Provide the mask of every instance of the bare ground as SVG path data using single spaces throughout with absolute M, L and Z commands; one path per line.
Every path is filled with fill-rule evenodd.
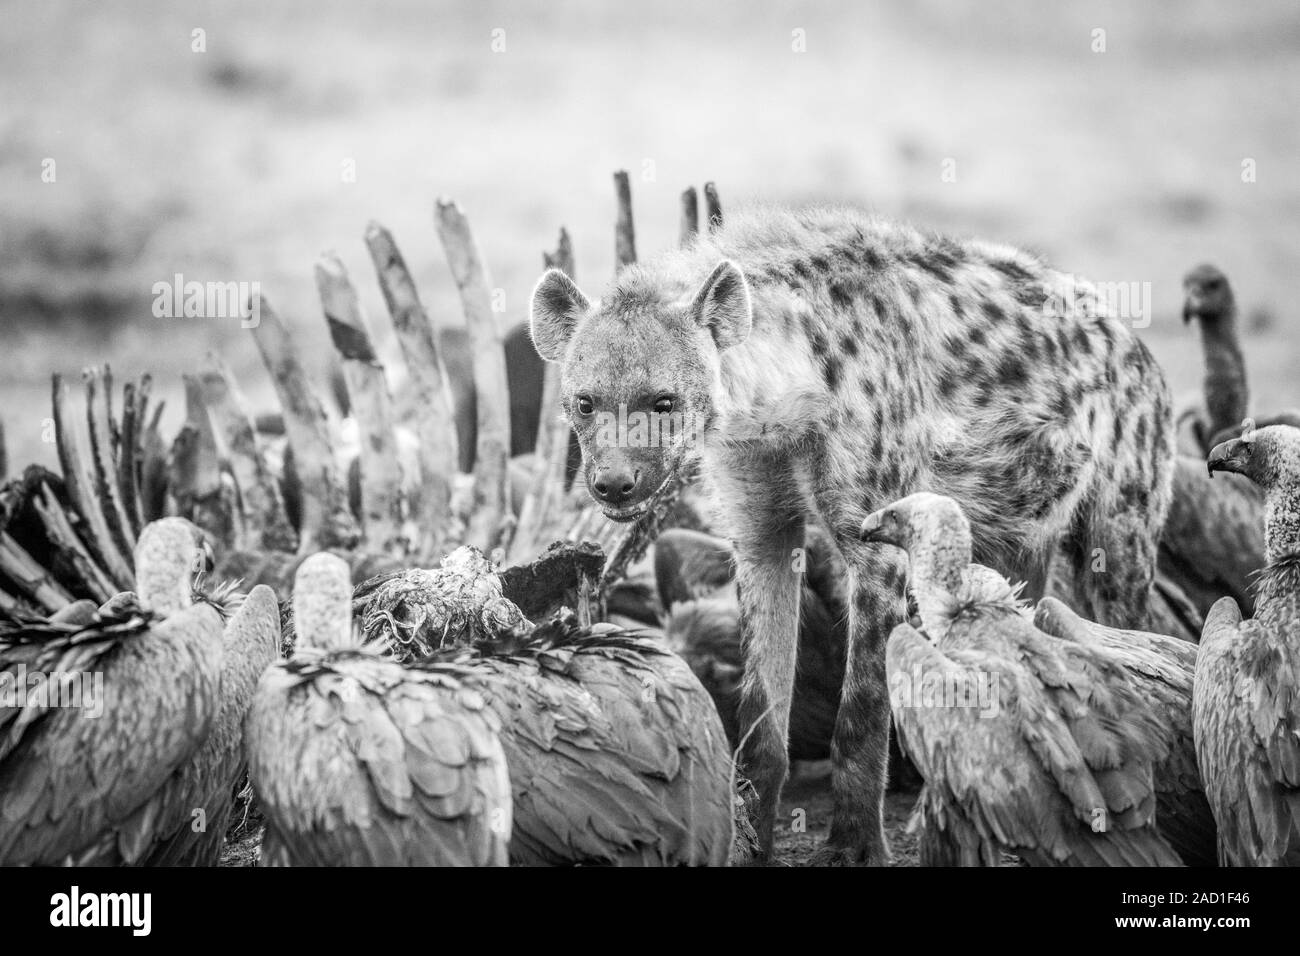
M 824 841 L 830 824 L 832 807 L 829 773 L 792 778 L 785 788 L 777 831 L 775 861 L 777 865 L 797 867 L 810 865 L 811 858 Z M 885 803 L 885 829 L 892 855 L 892 866 L 913 867 L 918 865 L 916 837 L 907 832 L 907 823 L 917 796 L 916 789 L 889 791 Z M 801 810 L 805 811 L 806 828 L 794 826 Z

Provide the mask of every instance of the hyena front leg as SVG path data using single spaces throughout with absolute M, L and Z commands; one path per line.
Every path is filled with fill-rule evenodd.
M 831 747 L 833 818 L 827 842 L 813 861 L 819 864 L 852 864 L 885 865 L 890 859 L 883 829 L 883 805 L 888 765 L 890 710 L 885 663 L 885 645 L 894 626 L 906 617 L 905 585 L 906 573 L 900 554 L 891 549 L 862 544 L 854 537 L 845 536 L 839 543 L 853 574 L 853 592 L 846 673 Z
M 799 625 L 800 578 L 793 552 L 804 544 L 804 509 L 792 469 L 787 463 L 768 460 L 756 466 L 749 461 L 742 476 L 729 475 L 718 481 L 735 548 L 745 664 L 738 712 L 743 770 L 755 786 L 759 799 L 758 818 L 755 822 L 761 858 L 770 858 L 781 790 L 788 772 L 788 727 L 797 656 Z

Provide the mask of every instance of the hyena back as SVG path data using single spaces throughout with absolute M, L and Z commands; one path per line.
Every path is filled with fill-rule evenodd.
M 832 744 L 834 819 L 822 862 L 884 862 L 888 856 L 881 821 L 889 717 L 883 645 L 904 612 L 905 570 L 897 551 L 859 541 L 857 528 L 869 512 L 920 489 L 954 497 L 972 521 L 977 560 L 1040 586 L 1047 561 L 1059 544 L 1069 553 L 1084 612 L 1110 626 L 1142 626 L 1158 538 L 1170 497 L 1173 438 L 1168 392 L 1161 372 L 1142 343 L 1106 310 L 1091 287 L 1013 248 L 931 235 L 843 210 L 762 211 L 734 217 L 718 232 L 619 275 L 605 299 L 592 304 L 562 272 L 548 272 L 533 292 L 532 331 L 540 355 L 562 363 L 562 403 L 581 440 L 588 490 L 612 519 L 633 520 L 686 456 L 697 453 L 736 551 L 746 652 L 741 728 L 752 728 L 742 757 L 760 795 L 759 839 L 770 853 L 778 799 L 787 771 L 786 739 L 799 617 L 798 551 L 809 514 L 830 528 L 853 576 L 851 635 L 843 697 Z M 609 439 L 602 415 L 683 413 L 699 441 L 646 445 Z

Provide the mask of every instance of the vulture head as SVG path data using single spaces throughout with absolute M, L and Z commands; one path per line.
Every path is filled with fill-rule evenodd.
M 1300 481 L 1300 429 L 1283 425 L 1275 425 L 1248 431 L 1242 436 L 1224 441 L 1213 447 L 1207 458 L 1207 468 L 1211 475 L 1217 471 L 1238 473 L 1247 477 L 1266 492 L 1278 489 L 1295 487 Z
M 890 544 L 913 553 L 931 546 L 944 551 L 949 543 L 960 545 L 963 539 L 969 548 L 970 532 L 969 523 L 956 502 L 951 498 L 928 492 L 917 492 L 868 515 L 861 525 L 861 539 L 868 542 Z M 969 556 L 962 564 L 969 563 Z
M 1266 555 L 1271 563 L 1284 555 L 1300 553 L 1300 503 L 1295 499 L 1300 488 L 1300 429 L 1286 425 L 1272 425 L 1248 432 L 1243 436 L 1220 443 L 1213 448 L 1207 459 L 1208 472 L 1222 471 L 1233 472 L 1246 476 L 1265 492 L 1264 526 Z
M 142 603 L 164 618 L 190 607 L 193 602 L 193 588 L 195 576 L 211 571 L 213 564 L 213 552 L 198 527 L 181 517 L 166 517 L 150 523 L 141 532 L 134 551 L 138 597 Z
M 1216 266 L 1202 263 L 1184 276 L 1183 285 L 1185 296 L 1183 316 L 1185 323 L 1190 323 L 1194 317 L 1203 323 L 1213 324 L 1231 315 L 1234 309 L 1233 293 L 1227 278 Z
M 923 593 L 932 584 L 951 594 L 960 589 L 964 573 L 971 560 L 971 532 L 969 523 L 958 504 L 951 498 L 927 492 L 917 492 L 868 515 L 861 526 L 860 535 L 863 541 L 893 545 L 907 551 L 918 604 L 924 604 Z

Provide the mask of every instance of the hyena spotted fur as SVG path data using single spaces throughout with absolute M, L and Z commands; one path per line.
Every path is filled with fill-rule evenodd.
M 716 494 L 719 517 L 736 548 L 746 655 L 741 722 L 752 729 L 741 758 L 760 795 L 759 842 L 770 853 L 780 791 L 788 770 L 786 739 L 798 633 L 800 583 L 791 554 L 804 543 L 804 521 L 812 514 L 830 528 L 850 570 L 854 588 L 846 678 L 832 746 L 834 817 L 819 863 L 883 863 L 889 858 L 881 824 L 889 716 L 883 645 L 905 611 L 905 567 L 896 550 L 859 541 L 859 523 L 871 511 L 920 489 L 952 496 L 971 519 L 977 560 L 1041 587 L 1048 559 L 1061 547 L 1069 556 L 1082 611 L 1111 626 L 1143 626 L 1157 543 L 1171 493 L 1173 430 L 1166 382 L 1145 346 L 1104 308 L 1091 286 L 1013 248 L 928 234 L 851 211 L 818 209 L 801 212 L 761 210 L 733 217 L 720 231 L 619 275 L 602 301 L 592 302 L 560 271 L 547 272 L 533 292 L 531 333 L 542 358 L 562 363 L 562 403 L 581 440 L 588 490 L 611 518 L 631 521 L 687 455 L 698 454 Z M 624 404 L 628 412 L 678 411 L 705 423 L 694 447 L 624 447 L 599 439 L 596 420 Z

